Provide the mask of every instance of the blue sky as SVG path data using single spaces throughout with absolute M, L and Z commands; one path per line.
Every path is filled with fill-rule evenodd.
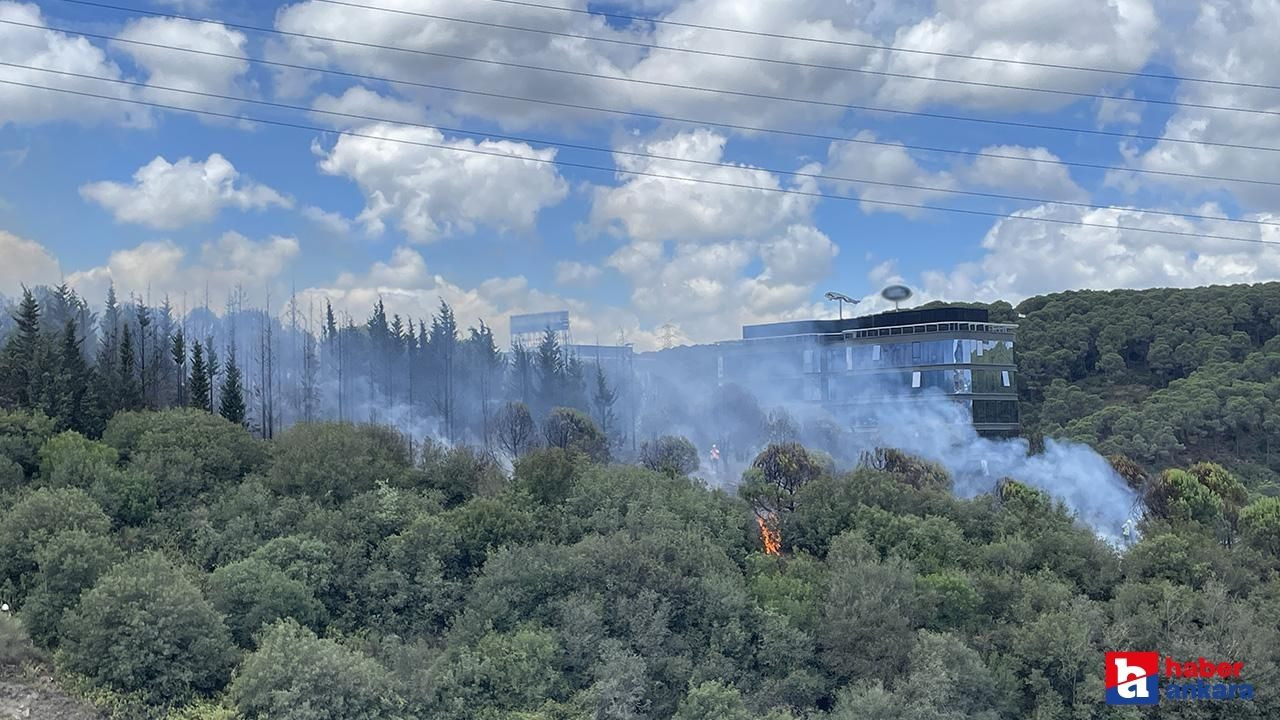
M 184 114 L 0 84 L 0 255 L 0 293 L 12 295 L 22 283 L 67 281 L 96 301 L 111 282 L 121 291 L 202 303 L 206 287 L 216 306 L 239 284 L 252 301 L 279 303 L 290 291 L 361 317 L 378 296 L 403 315 L 422 316 L 445 298 L 468 324 L 482 318 L 504 330 L 508 313 L 570 308 L 578 339 L 652 344 L 667 321 L 688 341 L 734 337 L 741 323 L 830 314 L 821 294 L 835 288 L 875 306 L 875 292 L 887 282 L 906 282 L 924 299 L 1011 299 L 1055 290 L 1264 281 L 1280 276 L 1277 248 L 1261 244 L 1154 235 L 1125 228 L 1144 227 L 1280 241 L 1275 226 L 1173 218 L 1143 211 L 1160 210 L 1276 222 L 1274 188 L 1067 167 L 1057 160 L 1198 175 L 1277 180 L 1273 153 L 860 112 L 506 68 L 65 3 L 0 1 L 0 19 L 43 28 L 0 23 L 0 61 L 129 80 L 132 87 L 0 66 L 0 78 L 85 91 L 507 155 L 499 157 Z M 653 81 L 1086 129 L 1264 145 L 1276 144 L 1276 116 L 1002 90 L 712 57 L 516 32 L 317 2 L 269 3 L 121 0 L 121 5 L 293 32 Z M 544 0 L 546 4 L 845 41 L 1211 79 L 1280 84 L 1280 66 L 1266 40 L 1280 30 L 1280 3 L 1267 0 L 1220 0 L 1170 8 L 1144 0 L 879 2 L 689 0 L 588 5 L 578 0 Z M 474 0 L 358 0 L 363 4 L 649 43 L 890 72 L 1016 84 L 1094 94 L 1277 110 L 1280 91 L 951 59 L 720 33 Z M 256 61 L 265 60 L 655 114 L 844 137 L 1039 158 L 1035 163 L 920 152 L 887 145 L 842 143 L 501 101 L 330 74 L 281 71 Z M 529 156 L 653 173 L 851 195 L 852 201 L 762 192 L 528 162 Z M 771 169 L 1084 203 L 1095 207 L 968 198 L 945 193 L 827 183 Z M 887 208 L 858 200 L 946 206 L 1119 227 L 1088 227 Z M 409 127 L 166 92 L 157 85 L 416 123 Z M 726 168 L 554 147 L 552 141 L 734 165 Z M 217 58 L 88 37 L 78 33 L 200 49 L 241 59 Z

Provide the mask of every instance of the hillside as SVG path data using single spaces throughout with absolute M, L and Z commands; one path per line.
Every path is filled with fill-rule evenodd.
M 1013 308 L 1008 303 L 970 304 L 990 309 L 994 321 L 1019 323 L 1018 367 L 1024 435 L 1062 437 L 1088 443 L 1104 453 L 1124 455 L 1154 470 L 1205 460 L 1223 463 L 1255 487 L 1269 493 L 1280 492 L 1280 303 L 1280 283 L 1197 288 L 1066 292 L 1030 298 Z

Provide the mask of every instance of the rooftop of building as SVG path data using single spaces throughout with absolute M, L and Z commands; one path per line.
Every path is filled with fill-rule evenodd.
M 792 321 L 742 326 L 742 339 L 752 339 L 806 335 L 837 335 L 845 332 L 864 329 L 896 327 L 927 324 L 960 322 L 969 323 L 990 323 L 988 309 L 951 306 L 889 311 L 875 314 L 841 319 L 817 319 Z

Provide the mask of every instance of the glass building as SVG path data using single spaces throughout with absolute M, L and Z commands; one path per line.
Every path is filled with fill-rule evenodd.
M 987 310 L 951 307 L 888 312 L 841 320 L 814 320 L 743 326 L 743 339 L 718 344 L 717 373 L 719 383 L 736 383 L 756 393 L 764 405 L 821 406 L 838 421 L 856 428 L 874 428 L 887 402 L 906 407 L 931 395 L 941 395 L 965 406 L 977 430 L 984 435 L 1015 435 L 1019 428 L 1014 355 L 1015 325 L 990 322 Z

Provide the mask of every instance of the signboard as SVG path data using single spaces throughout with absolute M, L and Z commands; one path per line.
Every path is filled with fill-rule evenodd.
M 510 331 L 512 335 L 519 335 L 541 333 L 545 332 L 548 328 L 555 332 L 564 332 L 569 330 L 569 310 L 519 315 L 510 316 Z

